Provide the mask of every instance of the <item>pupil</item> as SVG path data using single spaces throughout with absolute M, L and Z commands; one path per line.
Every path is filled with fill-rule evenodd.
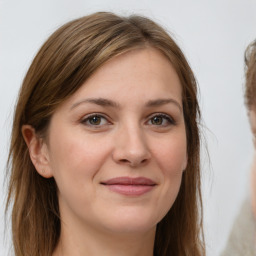
M 99 125 L 101 120 L 101 118 L 97 116 L 95 116 L 90 119 L 90 123 L 93 125 Z
M 162 123 L 162 117 L 158 116 L 157 116 L 153 118 L 152 123 L 155 125 L 161 125 Z

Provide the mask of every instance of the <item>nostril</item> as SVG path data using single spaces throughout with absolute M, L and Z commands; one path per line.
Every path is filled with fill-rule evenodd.
M 143 163 L 144 163 L 148 160 L 146 159 L 144 159 L 140 162 Z
M 128 163 L 130 162 L 126 159 L 120 159 L 120 162 L 124 163 Z
M 133 161 L 126 159 L 120 159 L 119 162 L 124 164 L 128 164 L 132 166 L 135 166 L 146 163 L 147 161 L 146 157 L 145 159 L 144 159 L 140 161 Z

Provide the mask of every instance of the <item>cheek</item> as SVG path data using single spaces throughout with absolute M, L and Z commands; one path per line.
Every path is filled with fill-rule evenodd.
M 186 138 L 184 134 L 178 135 L 169 139 L 165 139 L 154 152 L 155 157 L 158 166 L 161 171 L 162 179 L 163 184 L 160 199 L 159 197 L 159 202 L 161 202 L 164 215 L 169 211 L 176 198 L 179 191 L 183 172 L 186 167 L 187 161 L 187 153 L 186 149 L 187 147 L 186 142 Z
M 181 176 L 183 171 L 185 170 L 187 163 L 187 153 L 186 148 L 187 148 L 185 136 L 176 136 L 176 137 L 169 140 L 162 141 L 161 145 L 160 143 L 158 149 L 156 149 L 155 153 L 157 162 L 166 178 L 170 177 Z
M 82 212 L 89 211 L 88 206 L 91 202 L 96 200 L 97 196 L 96 189 L 97 174 L 100 173 L 100 170 L 108 155 L 108 143 L 106 142 L 98 144 L 99 141 L 87 136 L 87 137 L 82 133 L 77 133 L 72 136 L 68 135 L 59 137 L 57 135 L 52 139 L 51 156 L 51 166 L 58 189 L 58 194 L 61 213 L 63 218 L 70 213 L 70 209 L 82 216 Z
M 107 143 L 102 143 L 101 142 L 99 146 L 98 140 L 93 139 L 90 137 L 78 132 L 74 135 L 66 132 L 63 136 L 63 132 L 59 132 L 56 136 L 52 138 L 51 142 L 50 161 L 50 167 L 52 170 L 52 172 L 61 193 L 62 188 L 66 190 L 71 190 L 79 192 L 82 188 L 88 190 L 89 188 L 86 184 L 93 182 L 93 179 L 99 170 L 102 164 L 105 160 L 108 154 L 108 150 Z
M 170 143 L 166 145 L 163 145 L 162 149 L 158 153 L 158 166 L 160 166 L 162 177 L 162 184 L 161 191 L 158 196 L 157 203 L 155 207 L 159 209 L 159 217 L 160 215 L 159 221 L 166 215 L 173 205 L 177 197 L 180 188 L 184 167 L 186 164 L 187 155 L 186 154 L 186 142 L 182 147 L 179 142 L 178 145 L 174 142 L 171 146 Z
M 55 136 L 52 136 L 50 147 L 50 158 L 52 165 L 56 167 L 62 165 L 66 169 L 73 169 L 72 171 L 78 170 L 82 167 L 83 168 L 97 168 L 97 162 L 99 166 L 102 159 L 106 154 L 107 148 L 104 142 L 99 143 L 98 139 L 87 135 L 79 131 L 74 134 L 74 133 L 63 130 L 58 132 Z

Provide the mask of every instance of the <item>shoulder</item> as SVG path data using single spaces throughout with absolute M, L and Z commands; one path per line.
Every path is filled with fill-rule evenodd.
M 237 217 L 234 223 L 225 249 L 222 255 L 220 256 L 254 256 L 256 251 L 255 242 L 255 236 L 256 224 L 252 211 L 252 210 L 249 198 L 248 200 L 245 200 Z

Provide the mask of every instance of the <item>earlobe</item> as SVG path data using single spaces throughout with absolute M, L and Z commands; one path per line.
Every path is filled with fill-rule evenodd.
M 185 158 L 184 161 L 182 168 L 183 172 L 186 170 L 188 161 L 188 156 L 187 153 Z
M 40 175 L 46 178 L 49 178 L 53 176 L 52 173 L 50 166 L 48 152 L 46 143 L 44 142 L 42 138 L 39 138 L 35 131 L 35 129 L 30 125 L 23 125 L 22 128 L 22 134 L 25 141 L 29 150 L 30 158 L 35 168 Z

